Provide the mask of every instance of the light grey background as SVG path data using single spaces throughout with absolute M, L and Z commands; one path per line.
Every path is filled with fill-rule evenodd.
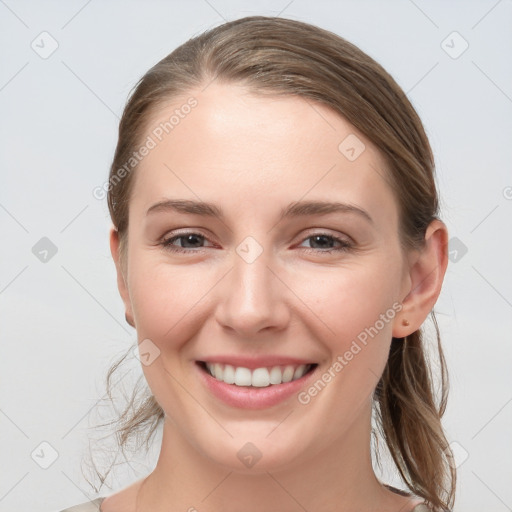
M 442 293 L 436 307 L 451 377 L 451 394 L 445 422 L 449 440 L 455 444 L 460 471 L 456 512 L 512 511 L 512 374 L 510 370 L 512 319 L 511 225 L 512 211 L 512 1 L 299 1 L 156 1 L 0 1 L 1 66 L 0 70 L 1 146 L 0 220 L 2 233 L 0 277 L 1 331 L 0 478 L 0 511 L 50 512 L 95 497 L 79 471 L 80 459 L 87 447 L 86 428 L 91 420 L 90 411 L 104 394 L 103 378 L 113 359 L 135 341 L 135 334 L 124 321 L 124 311 L 118 294 L 107 239 L 110 223 L 105 202 L 93 198 L 92 190 L 106 180 L 116 141 L 118 119 L 130 88 L 149 67 L 190 37 L 221 22 L 252 14 L 279 15 L 316 24 L 349 39 L 380 62 L 404 88 L 425 123 L 436 156 L 443 217 L 452 235 L 450 263 Z M 117 490 L 152 470 L 155 459 L 125 465 L 111 482 Z M 49 238 L 59 252 L 46 255 L 37 244 L 43 236 Z M 52 461 L 52 448 L 39 443 L 48 442 L 59 456 L 46 470 L 39 467 Z M 52 55 L 46 56 L 55 40 L 59 46 Z

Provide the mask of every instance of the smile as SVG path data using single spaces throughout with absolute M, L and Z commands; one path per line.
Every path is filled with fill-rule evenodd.
M 212 363 L 205 362 L 205 366 L 211 376 L 227 384 L 233 384 L 237 386 L 250 386 L 259 388 L 291 382 L 301 378 L 313 368 L 314 364 L 309 364 L 263 367 L 252 369 L 241 367 L 236 367 L 228 364 Z
M 246 409 L 263 409 L 273 407 L 298 394 L 308 383 L 312 379 L 319 364 L 300 361 L 244 361 L 244 360 L 228 362 L 212 361 L 196 361 L 200 379 L 215 398 L 232 407 Z

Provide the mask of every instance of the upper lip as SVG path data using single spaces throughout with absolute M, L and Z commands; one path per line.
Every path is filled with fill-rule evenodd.
M 271 356 L 251 356 L 217 355 L 199 359 L 200 362 L 213 364 L 217 363 L 222 364 L 227 364 L 236 367 L 244 367 L 249 369 L 253 369 L 267 367 L 292 365 L 297 366 L 311 364 L 315 364 L 314 361 L 302 359 L 294 357 L 280 356 L 275 355 Z

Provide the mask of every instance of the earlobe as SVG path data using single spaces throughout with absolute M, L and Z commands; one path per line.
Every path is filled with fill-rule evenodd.
M 125 306 L 125 320 L 130 326 L 135 327 L 128 287 L 126 281 L 126 276 L 124 275 L 123 266 L 121 261 L 119 232 L 113 226 L 110 231 L 109 240 L 110 238 L 110 249 L 116 268 L 118 289 Z
M 419 329 L 426 318 L 433 308 L 440 294 L 448 262 L 448 234 L 446 226 L 442 221 L 434 220 L 429 225 L 425 234 L 425 244 L 411 264 L 409 271 L 411 286 L 410 290 L 402 303 L 403 308 L 393 328 L 393 337 L 402 338 Z M 403 319 L 408 320 L 403 323 Z

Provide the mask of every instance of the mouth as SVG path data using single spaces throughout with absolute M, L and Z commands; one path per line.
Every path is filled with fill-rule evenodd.
M 227 384 L 242 387 L 249 387 L 262 388 L 270 386 L 274 386 L 296 381 L 312 371 L 316 368 L 317 364 L 313 363 L 305 364 L 299 364 L 277 365 L 269 367 L 262 367 L 251 369 L 241 366 L 236 366 L 228 364 L 199 361 L 199 366 L 206 372 L 217 380 Z
M 318 367 L 318 363 L 310 363 L 286 361 L 286 364 L 273 364 L 269 366 L 261 366 L 251 363 L 247 363 L 243 366 L 217 361 L 196 361 L 200 379 L 212 396 L 230 407 L 245 409 L 264 409 L 273 407 L 298 394 L 310 382 Z

